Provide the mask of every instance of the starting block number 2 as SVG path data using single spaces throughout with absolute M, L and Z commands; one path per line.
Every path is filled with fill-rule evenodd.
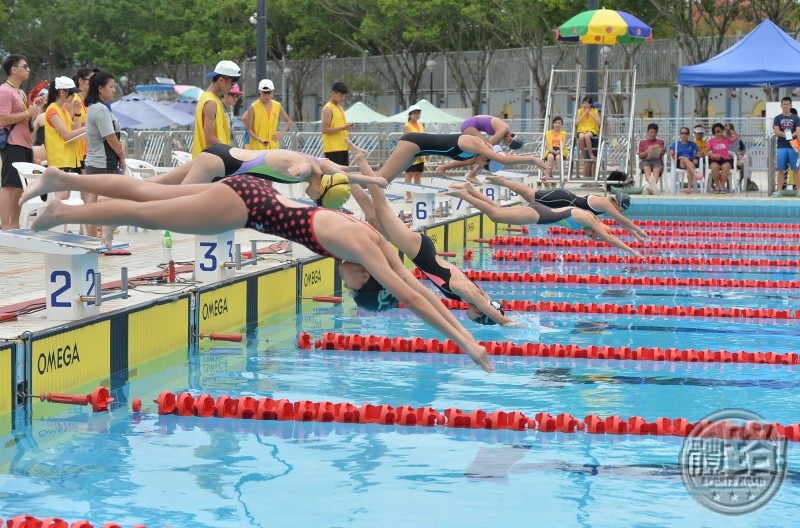
M 56 270 L 51 272 L 50 277 L 51 289 L 55 288 L 50 295 L 50 306 L 56 308 L 71 308 L 75 297 L 74 293 L 70 292 L 72 288 L 72 276 L 70 272 L 66 270 Z M 94 280 L 95 269 L 90 268 L 85 271 L 85 280 L 89 285 L 85 295 L 88 296 L 93 296 L 95 287 Z M 57 285 L 64 280 L 62 285 Z

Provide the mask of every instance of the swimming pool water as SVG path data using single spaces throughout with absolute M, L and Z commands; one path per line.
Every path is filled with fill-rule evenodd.
M 73 408 L 0 438 L 0 517 L 26 513 L 38 515 L 155 527 L 312 526 L 316 527 L 501 526 L 627 527 L 634 526 L 793 526 L 800 497 L 799 444 L 789 443 L 787 478 L 777 496 L 760 511 L 732 519 L 703 508 L 688 495 L 677 467 L 682 438 L 474 430 L 350 424 L 256 421 L 155 415 L 155 405 L 146 400 L 143 415 L 132 415 L 125 404 L 106 414 L 91 415 L 86 408 Z M 349 299 L 341 306 L 306 304 L 302 315 L 281 313 L 248 332 L 244 345 L 216 344 L 174 361 L 151 376 L 135 377 L 114 396 L 124 402 L 163 391 L 324 401 L 511 411 L 560 413 L 608 415 L 699 419 L 724 407 L 740 407 L 755 411 L 771 422 L 800 423 L 800 366 L 495 357 L 496 372 L 487 376 L 462 355 L 297 350 L 296 333 L 302 329 L 317 337 L 324 331 L 427 338 L 440 336 L 403 309 L 379 314 L 358 313 Z M 800 350 L 800 329 L 795 321 L 550 313 L 514 313 L 526 328 L 478 327 L 456 314 L 480 340 L 786 352 Z M 796 292 L 776 289 L 634 287 L 480 282 L 490 295 L 507 299 L 795 309 Z M 537 272 L 537 263 L 491 261 L 491 250 L 477 251 L 471 266 Z M 585 274 L 608 271 L 609 265 L 547 263 L 546 269 Z M 728 270 L 732 276 L 776 280 L 792 273 L 787 270 Z M 703 276 L 700 272 L 653 269 L 667 276 Z M 706 276 L 722 276 L 723 270 L 705 270 Z M 627 270 L 638 276 L 651 270 Z M 559 253 L 576 249 L 546 248 Z

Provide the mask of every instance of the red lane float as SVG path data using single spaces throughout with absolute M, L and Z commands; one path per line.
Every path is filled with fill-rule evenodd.
M 648 315 L 663 316 L 696 317 L 736 318 L 753 319 L 795 319 L 800 318 L 800 310 L 790 310 L 735 308 L 657 305 L 633 304 L 622 305 L 610 303 L 574 303 L 546 301 L 502 300 L 504 310 L 524 312 L 549 312 L 627 315 Z M 440 299 L 449 309 L 467 310 L 468 304 L 464 302 L 448 299 Z
M 800 354 L 793 352 L 784 353 L 717 350 L 704 350 L 651 347 L 633 348 L 590 345 L 585 347 L 573 344 L 520 343 L 489 341 L 477 341 L 486 349 L 488 354 L 500 356 L 551 357 L 576 359 L 639 360 L 665 362 L 690 362 L 788 365 L 800 365 Z M 312 348 L 328 350 L 462 354 L 461 350 L 452 340 L 424 339 L 420 337 L 410 338 L 352 334 L 348 335 L 326 332 L 318 339 L 302 331 L 298 337 L 298 348 L 307 350 Z
M 658 220 L 646 219 L 633 221 L 637 226 L 644 227 L 675 227 L 718 228 L 757 229 L 769 229 L 792 230 L 800 231 L 800 224 L 781 224 L 761 222 L 743 222 L 721 221 L 693 221 L 671 220 Z M 605 219 L 601 221 L 608 225 L 616 225 L 616 221 L 609 219 Z
M 739 251 L 754 251 L 762 254 L 773 251 L 784 253 L 800 252 L 800 246 L 791 246 L 776 244 L 711 243 L 691 242 L 671 242 L 655 240 L 650 240 L 646 245 L 633 241 L 628 242 L 629 246 L 645 250 L 660 249 L 683 250 L 712 251 L 716 250 L 728 253 Z M 606 242 L 592 240 L 586 237 L 574 238 L 543 238 L 512 236 L 499 236 L 492 239 L 479 239 L 483 242 L 492 245 L 499 245 L 541 247 L 609 247 Z
M 780 239 L 789 239 L 793 240 L 800 239 L 800 233 L 783 233 L 767 232 L 745 231 L 715 231 L 711 232 L 707 230 L 698 231 L 680 230 L 671 229 L 663 231 L 655 230 L 648 230 L 648 236 L 652 238 L 657 237 L 668 237 L 683 238 L 687 237 L 730 238 L 756 238 L 763 239 L 767 238 Z M 576 233 L 576 231 L 566 227 L 554 226 L 549 228 L 548 234 L 559 234 L 563 235 Z M 619 236 L 629 234 L 625 229 L 612 229 L 613 234 Z
M 342 296 L 314 296 L 310 299 L 316 302 L 323 302 L 335 304 L 339 304 L 342 303 Z
M 647 256 L 643 258 L 611 254 L 558 253 L 525 251 L 506 251 L 498 250 L 493 255 L 493 260 L 510 261 L 532 261 L 537 260 L 543 262 L 580 262 L 610 264 L 644 264 L 667 265 L 718 266 L 732 267 L 739 266 L 746 266 L 751 268 L 755 266 L 772 267 L 798 267 L 800 262 L 793 260 L 771 260 L 767 259 L 729 258 L 713 257 L 709 258 L 693 257 L 675 257 Z
M 27 515 L 21 515 L 7 520 L 6 528 L 93 528 L 93 526 L 88 520 L 79 520 L 70 524 L 66 521 L 59 518 L 45 518 L 39 519 L 33 516 Z M 122 528 L 119 524 L 113 522 L 109 522 L 102 525 L 102 528 Z M 147 528 L 143 525 L 135 525 L 131 528 Z M 1 519 L 0 526 L 3 526 Z
M 162 393 L 156 401 L 159 415 L 175 414 L 208 417 L 266 420 L 330 422 L 393 425 L 481 429 L 533 430 L 570 433 L 581 431 L 592 434 L 615 434 L 687 436 L 696 425 L 683 418 L 672 419 L 661 417 L 650 423 L 638 415 L 627 419 L 617 416 L 602 417 L 591 414 L 581 419 L 565 413 L 554 415 L 544 412 L 536 413 L 532 418 L 519 411 L 481 410 L 464 411 L 457 408 L 449 408 L 439 411 L 430 407 L 415 408 L 407 405 L 395 407 L 385 404 L 363 404 L 303 401 L 294 402 L 284 399 L 261 398 L 221 396 L 214 402 L 210 395 L 205 394 L 195 397 L 188 393 Z M 719 426 L 709 430 L 719 438 L 764 439 L 767 433 L 774 431 L 792 441 L 800 441 L 800 424 L 785 425 L 777 423 L 764 424 L 756 422 L 749 422 L 740 427 L 719 421 Z M 171 405 L 158 402 L 188 401 L 210 401 L 208 405 L 191 407 L 192 413 L 184 414 Z M 205 411 L 214 409 L 213 413 Z
M 94 389 L 92 393 L 85 395 L 81 395 L 58 393 L 42 393 L 37 397 L 42 401 L 59 404 L 86 405 L 91 405 L 93 412 L 107 412 L 109 404 L 115 400 L 110 397 L 109 389 L 99 386 Z
M 773 281 L 742 279 L 724 279 L 693 277 L 686 278 L 666 277 L 648 277 L 582 275 L 574 274 L 501 272 L 489 271 L 475 271 L 465 270 L 465 275 L 473 281 L 549 283 L 616 285 L 668 286 L 707 287 L 734 287 L 776 289 L 784 288 L 791 289 L 800 288 L 800 280 Z M 418 279 L 428 278 L 416 268 L 413 272 Z
M 243 342 L 243 335 L 239 334 L 226 334 L 216 333 L 202 334 L 202 333 L 197 336 L 202 339 L 207 339 L 219 341 L 238 342 Z

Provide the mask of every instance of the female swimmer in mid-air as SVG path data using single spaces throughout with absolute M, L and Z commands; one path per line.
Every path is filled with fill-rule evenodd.
M 430 325 L 452 340 L 481 367 L 489 373 L 494 369 L 485 351 L 436 296 L 408 271 L 400 260 L 395 249 L 371 226 L 346 214 L 322 208 L 306 206 L 278 194 L 268 182 L 250 175 L 235 175 L 212 184 L 178 185 L 164 185 L 131 178 L 110 179 L 102 175 L 74 175 L 49 167 L 22 195 L 21 202 L 49 192 L 76 190 L 93 193 L 115 199 L 78 206 L 69 206 L 58 200 L 52 201 L 38 216 L 32 227 L 38 231 L 68 223 L 132 225 L 150 229 L 165 229 L 194 234 L 214 234 L 246 227 L 300 243 L 316 253 L 359 264 L 394 296 Z
M 539 224 L 559 224 L 576 230 L 583 229 L 587 235 L 595 239 L 601 238 L 610 244 L 623 250 L 638 258 L 645 258 L 640 252 L 630 247 L 610 232 L 610 228 L 599 222 L 593 214 L 576 207 L 567 207 L 552 209 L 534 201 L 523 207 L 501 207 L 489 198 L 476 190 L 468 183 L 458 183 L 451 186 L 452 190 L 448 192 L 449 195 L 461 198 L 489 216 L 492 221 L 516 225 Z
M 471 160 L 476 164 L 483 166 L 490 160 L 505 164 L 535 164 L 547 171 L 547 165 L 539 157 L 532 155 L 507 155 L 493 150 L 492 145 L 481 137 L 468 134 L 444 134 L 408 133 L 401 137 L 397 145 L 381 168 L 377 171 L 376 176 L 390 182 L 412 164 L 415 158 L 419 156 L 439 155 L 451 158 L 455 160 Z M 351 152 L 357 155 L 366 155 L 366 151 L 347 140 Z
M 427 235 L 410 230 L 394 212 L 386 200 L 385 193 L 380 187 L 369 185 L 371 198 L 364 190 L 357 186 L 353 187 L 352 194 L 375 228 L 411 260 L 434 284 L 445 297 L 468 303 L 467 315 L 473 322 L 486 325 L 499 324 L 503 326 L 516 327 L 521 326 L 505 315 L 499 302 L 491 300 L 487 294 L 471 280 L 457 267 L 438 256 L 433 242 Z M 358 305 L 369 309 L 373 307 L 379 298 L 385 298 L 384 289 L 362 266 L 351 264 L 355 268 L 347 272 L 357 273 L 366 280 L 361 288 L 354 288 L 354 299 Z M 360 169 L 367 173 L 368 166 Z M 344 264 L 341 271 L 344 277 L 345 271 Z
M 520 182 L 509 180 L 500 175 L 490 175 L 485 178 L 488 182 L 505 187 L 518 194 L 527 202 L 535 202 L 546 206 L 552 209 L 567 207 L 576 207 L 597 216 L 607 214 L 613 218 L 641 243 L 645 243 L 647 233 L 622 214 L 631 206 L 631 199 L 629 195 L 621 192 L 607 198 L 599 195 L 590 194 L 584 197 L 578 195 L 564 188 L 558 188 L 539 190 L 535 190 Z

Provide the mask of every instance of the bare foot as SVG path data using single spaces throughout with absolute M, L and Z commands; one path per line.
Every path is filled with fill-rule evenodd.
M 470 183 L 466 182 L 457 182 L 459 183 L 454 183 L 450 185 L 450 189 L 468 190 L 472 187 Z
M 59 219 L 60 213 L 67 207 L 71 207 L 66 205 L 60 200 L 54 200 L 49 203 L 45 209 L 39 211 L 35 220 L 31 225 L 31 228 L 35 231 L 44 231 L 61 224 L 62 223 Z
M 447 176 L 447 172 L 446 169 L 443 169 L 443 166 L 440 166 L 435 169 L 435 172 L 443 176 Z
M 349 148 L 354 154 L 357 157 L 361 156 L 366 158 L 368 154 L 368 150 L 359 147 L 348 138 L 344 138 Z
M 61 171 L 54 167 L 48 167 L 41 176 L 30 181 L 27 187 L 22 194 L 19 200 L 19 206 L 27 201 L 35 197 L 53 192 L 66 190 L 60 180 Z
M 684 193 L 689 194 L 693 193 L 691 188 L 688 188 L 684 190 Z
M 464 353 L 471 357 L 474 362 L 484 370 L 489 373 L 493 372 L 494 366 L 491 362 L 485 349 L 476 343 L 473 347 L 464 350 Z
M 489 182 L 498 185 L 502 185 L 506 180 L 504 176 L 496 175 L 488 175 L 484 178 Z
M 474 185 L 475 185 L 479 186 L 483 184 L 475 177 L 476 176 L 466 177 L 466 181 Z
M 101 226 L 101 231 L 102 229 L 101 235 L 102 235 L 101 239 L 103 244 L 109 249 L 111 249 L 113 245 L 113 237 L 115 230 L 115 226 Z

